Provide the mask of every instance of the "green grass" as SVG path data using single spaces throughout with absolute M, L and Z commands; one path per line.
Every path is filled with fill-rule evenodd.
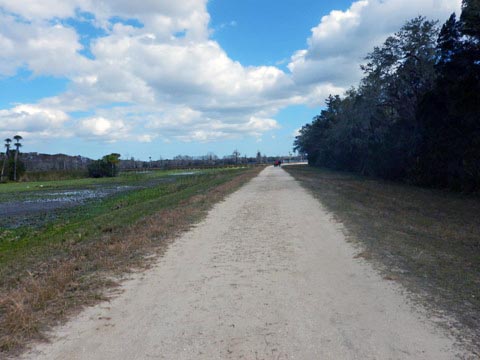
M 26 192 L 52 190 L 63 190 L 83 188 L 91 188 L 96 186 L 115 185 L 133 185 L 148 181 L 166 177 L 176 173 L 181 173 L 181 170 L 169 170 L 171 171 L 134 172 L 128 172 L 122 173 L 118 176 L 113 178 L 88 178 L 86 177 L 73 179 L 55 180 L 49 180 L 22 182 L 12 182 L 0 184 L 0 194 L 8 194 L 12 195 L 17 194 L 20 192 Z M 225 169 L 209 169 L 207 170 L 202 170 L 202 173 L 210 173 L 218 171 L 225 171 Z
M 386 277 L 400 282 L 426 303 L 455 316 L 461 324 L 478 337 L 480 333 L 480 199 L 477 195 L 466 195 L 410 186 L 367 178 L 347 173 L 337 172 L 305 166 L 293 166 L 284 168 L 317 197 L 336 218 L 344 224 L 352 240 L 360 244 L 364 251 L 359 255 L 374 262 Z
M 215 186 L 236 176 L 243 170 L 234 169 L 204 171 L 198 175 L 181 176 L 175 177 L 174 182 L 160 183 L 150 187 L 119 194 L 100 201 L 91 201 L 84 205 L 61 212 L 57 220 L 39 229 L 25 227 L 0 231 L 0 281 L 5 268 L 18 268 L 19 258 L 24 252 L 38 251 L 51 244 L 74 238 L 81 238 L 87 236 L 97 236 L 107 229 L 119 229 L 130 225 L 142 217 L 150 215 L 164 208 L 172 205 L 197 193 L 201 193 L 211 187 Z M 114 184 L 133 185 L 145 185 L 147 181 L 162 178 L 176 172 L 168 171 L 158 171 L 153 173 L 137 174 L 125 174 L 116 178 L 64 180 L 60 181 L 42 182 L 42 189 L 56 190 L 75 189 L 101 185 L 105 186 Z M 32 188 L 37 188 L 41 183 L 32 183 L 29 188 L 25 188 L 25 184 L 6 184 L 4 191 L 10 194 L 20 191 L 28 191 Z

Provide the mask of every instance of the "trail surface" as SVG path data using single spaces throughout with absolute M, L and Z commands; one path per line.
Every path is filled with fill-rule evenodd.
M 241 189 L 216 206 L 203 222 L 177 240 L 153 269 L 137 275 L 123 285 L 124 292 L 109 302 L 87 309 L 78 317 L 55 331 L 53 343 L 39 346 L 25 358 L 46 359 L 335 359 L 451 359 L 458 357 L 451 339 L 430 320 L 425 313 L 413 310 L 395 283 L 384 280 L 363 260 L 354 259 L 355 249 L 345 241 L 340 225 L 335 223 L 316 200 L 282 169 L 270 167 Z

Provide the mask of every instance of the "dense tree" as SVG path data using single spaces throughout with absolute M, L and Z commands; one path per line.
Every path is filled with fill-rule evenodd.
M 465 1 L 462 15 L 459 22 L 453 14 L 443 27 L 438 40 L 438 57 L 437 68 L 438 76 L 434 88 L 425 96 L 418 117 L 424 128 L 424 141 L 418 169 L 419 182 L 431 185 L 436 185 L 466 190 L 480 189 L 480 58 L 478 50 L 478 41 L 475 37 L 480 26 L 480 21 L 474 26 L 471 22 L 474 15 L 465 13 L 474 2 Z M 477 20 L 479 20 L 477 4 Z
M 119 165 L 121 155 L 117 153 L 111 153 L 113 154 L 105 155 L 102 159 L 94 161 L 88 165 L 88 173 L 90 177 L 98 178 L 103 177 L 113 177 L 117 176 L 118 172 L 118 163 Z
M 102 160 L 109 164 L 110 168 L 110 175 L 111 177 L 115 177 L 117 175 L 118 165 L 119 164 L 121 155 L 117 153 L 111 153 L 111 154 L 104 156 Z M 151 159 L 150 157 L 150 161 L 151 163 Z
M 380 129 L 375 133 L 382 136 L 372 145 L 373 165 L 377 164 L 374 170 L 374 174 L 384 177 L 397 179 L 407 177 L 409 172 L 416 157 L 421 141 L 421 131 L 416 120 L 416 115 L 420 101 L 426 92 L 432 88 L 435 80 L 436 41 L 438 30 L 435 22 L 429 21 L 422 17 L 418 17 L 405 24 L 399 32 L 387 39 L 382 47 L 374 49 L 372 53 L 367 56 L 368 63 L 362 67 L 366 75 L 361 84 L 360 91 L 369 100 L 364 110 L 371 112 L 373 107 L 377 108 L 373 119 L 374 125 Z M 382 157 L 375 156 L 373 151 L 382 153 Z
M 326 100 L 326 108 L 308 124 L 302 128 L 294 144 L 295 150 L 308 154 L 309 164 L 428 185 L 455 188 L 465 190 L 480 189 L 480 36 L 479 1 L 464 1 L 460 20 L 453 14 L 439 30 L 436 22 L 419 17 L 407 22 L 400 31 L 389 37 L 382 46 L 377 47 L 366 57 L 367 63 L 361 67 L 365 75 L 358 88 L 349 90 L 343 97 L 331 96 Z
M 461 21 L 463 34 L 476 38 L 477 41 L 480 40 L 480 1 L 476 0 L 463 0 L 462 7 Z

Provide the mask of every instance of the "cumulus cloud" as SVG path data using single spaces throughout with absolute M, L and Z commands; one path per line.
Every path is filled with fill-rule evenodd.
M 140 1 L 120 0 L 106 0 L 102 1 L 90 0 L 0 0 L 0 6 L 5 12 L 14 14 L 30 22 L 38 22 L 55 19 L 73 18 L 82 12 L 93 14 L 97 25 L 108 29 L 112 27 L 111 17 L 116 17 L 127 19 L 138 19 L 148 31 L 152 31 L 166 39 L 176 32 L 185 32 L 185 37 L 193 40 L 206 39 L 209 33 L 208 24 L 210 18 L 206 8 L 206 0 L 184 0 L 180 1 L 164 0 L 144 0 Z
M 131 130 L 129 126 L 125 122 L 121 120 L 112 120 L 102 117 L 92 117 L 79 121 L 76 128 L 76 134 L 85 136 L 92 139 L 100 139 L 112 142 L 129 138 Z
M 131 129 L 130 138 L 134 132 L 137 139 L 147 138 L 151 140 L 156 137 L 158 137 L 166 141 L 174 139 L 184 141 L 197 141 L 204 142 L 221 139 L 232 139 L 241 137 L 245 135 L 259 137 L 265 132 L 278 129 L 280 124 L 274 119 L 261 117 L 261 113 L 244 120 L 244 116 L 217 117 L 215 113 L 198 111 L 188 107 L 182 106 L 174 106 L 167 109 L 149 108 L 145 107 L 141 109 L 137 107 L 134 111 L 127 107 L 107 111 L 110 113 L 114 112 L 118 118 L 127 119 L 131 124 L 135 124 L 137 128 Z M 143 129 L 143 134 L 135 133 L 138 129 Z
M 334 11 L 323 17 L 320 23 L 312 29 L 312 33 L 308 41 L 308 48 L 297 52 L 293 56 L 288 66 L 297 84 L 310 84 L 327 81 L 340 87 L 354 85 L 361 77 L 359 66 L 368 52 L 375 46 L 380 44 L 390 35 L 399 30 L 406 21 L 420 15 L 426 16 L 431 19 L 446 20 L 451 13 L 460 10 L 462 0 L 362 0 L 352 3 L 350 8 L 345 11 Z
M 0 135 L 7 137 L 11 137 L 13 132 L 25 135 L 35 134 L 36 137 L 64 137 L 69 135 L 68 131 L 64 128 L 69 118 L 68 114 L 58 109 L 42 107 L 35 105 L 27 104 L 23 104 L 7 110 L 0 110 Z
M 44 0 L 40 1 L 34 0 L 24 0 L 20 1 L 16 0 L 0 0 L 0 6 L 7 11 L 19 15 L 28 20 L 46 19 L 55 18 L 53 17 L 63 18 L 73 16 L 75 12 L 75 8 L 80 1 L 62 0 Z
M 83 48 L 78 39 L 78 35 L 74 29 L 57 24 L 53 25 L 46 23 L 32 23 L 20 21 L 13 15 L 0 12 L 0 46 L 2 50 L 0 54 L 0 76 L 10 76 L 15 74 L 18 68 L 26 66 L 37 75 L 70 76 L 85 69 L 89 61 L 77 53 Z
M 293 54 L 286 72 L 274 66 L 245 66 L 231 59 L 218 43 L 212 40 L 206 0 L 146 0 L 134 2 L 127 0 L 0 0 L 0 75 L 11 76 L 21 67 L 27 67 L 36 75 L 51 75 L 68 78 L 70 82 L 66 92 L 44 99 L 34 105 L 19 105 L 7 110 L 0 110 L 0 129 L 75 135 L 89 139 L 108 142 L 129 139 L 146 142 L 159 138 L 166 140 L 205 141 L 246 136 L 260 137 L 267 132 L 280 128 L 275 116 L 280 109 L 293 104 L 321 105 L 330 93 L 341 93 L 359 79 L 359 62 L 373 46 L 379 44 L 407 20 L 420 14 L 433 18 L 443 19 L 460 7 L 460 0 L 363 0 L 354 2 L 347 11 L 333 11 L 312 29 L 307 48 Z M 90 20 L 91 25 L 102 30 L 102 35 L 88 39 L 91 58 L 84 57 L 81 36 L 65 19 Z M 87 112 L 89 117 L 79 118 L 73 113 Z

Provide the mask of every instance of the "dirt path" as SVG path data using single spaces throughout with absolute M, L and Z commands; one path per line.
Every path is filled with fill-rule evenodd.
M 316 200 L 304 190 L 282 169 L 268 168 L 255 179 L 214 208 L 205 221 L 175 242 L 155 268 L 138 275 L 124 284 L 124 292 L 110 302 L 86 310 L 77 318 L 56 331 L 54 343 L 40 346 L 25 357 L 39 359 L 361 359 L 451 359 L 457 356 L 453 343 L 424 313 L 412 310 L 396 284 L 384 280 L 363 261 L 354 259 L 355 251 L 345 240 L 339 225 L 334 223 Z

